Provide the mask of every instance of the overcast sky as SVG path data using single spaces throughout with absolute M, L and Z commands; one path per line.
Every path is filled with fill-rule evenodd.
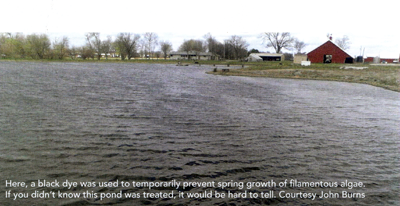
M 68 36 L 72 45 L 78 46 L 84 43 L 84 36 L 86 32 L 99 32 L 102 37 L 109 35 L 114 36 L 120 32 L 129 32 L 137 34 L 142 34 L 146 32 L 154 32 L 158 34 L 160 40 L 167 40 L 171 42 L 175 51 L 184 40 L 195 39 L 202 39 L 205 34 L 210 33 L 221 42 L 233 35 L 242 36 L 250 45 L 248 49 L 254 48 L 263 51 L 274 51 L 263 46 L 259 35 L 264 32 L 289 32 L 294 36 L 308 45 L 303 52 L 309 52 L 328 40 L 327 33 L 332 34 L 334 40 L 347 34 L 351 43 L 348 53 L 353 56 L 360 55 L 365 47 L 365 56 L 380 56 L 384 58 L 398 58 L 400 54 L 399 8 L 397 1 L 382 0 L 365 2 L 361 1 L 337 0 L 331 1 L 299 0 L 273 1 L 267 0 L 233 1 L 204 0 L 200 1 L 170 0 L 124 0 L 112 1 L 90 0 L 39 0 L 31 1 L 15 0 L 11 1 L 1 1 L 0 24 L 0 32 L 46 33 L 50 36 L 52 41 L 57 37 Z

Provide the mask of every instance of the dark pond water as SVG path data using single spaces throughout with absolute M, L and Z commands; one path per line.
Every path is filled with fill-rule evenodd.
M 334 82 L 218 76 L 204 74 L 212 68 L 203 66 L 177 67 L 173 65 L 72 63 L 0 62 L 0 205 L 241 205 L 260 204 L 283 205 L 399 205 L 400 181 L 400 99 L 398 93 L 366 85 Z M 47 192 L 60 190 L 44 188 L 5 188 L 5 181 L 10 179 L 30 184 L 38 180 L 79 181 L 101 182 L 116 181 L 158 182 L 162 181 L 219 182 L 264 182 L 272 180 L 276 182 L 293 179 L 303 182 L 363 182 L 365 187 L 350 189 L 341 187 L 321 188 L 252 188 L 246 191 L 256 193 L 273 191 L 277 198 L 271 199 L 254 198 L 236 199 L 219 199 L 119 198 L 100 200 L 96 198 L 64 199 L 25 199 L 13 200 L 5 197 L 6 191 L 23 192 L 43 191 Z M 282 191 L 318 193 L 322 191 L 364 193 L 366 198 L 323 199 L 281 198 L 277 195 Z M 82 192 L 135 193 L 149 191 L 141 188 L 100 187 L 90 188 L 77 187 L 73 190 L 61 189 L 62 192 Z M 213 190 L 220 192 L 243 192 L 247 189 L 231 188 Z M 191 187 L 183 192 L 206 192 L 212 189 Z M 171 192 L 171 188 L 158 188 L 159 192 Z

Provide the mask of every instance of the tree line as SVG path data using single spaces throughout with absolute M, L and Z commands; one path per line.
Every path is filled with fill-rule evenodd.
M 109 36 L 105 39 L 101 39 L 100 33 L 96 32 L 90 32 L 85 34 L 85 45 L 77 47 L 78 46 L 70 46 L 70 41 L 68 37 L 64 36 L 51 42 L 50 37 L 46 34 L 33 34 L 25 35 L 21 33 L 0 33 L 0 55 L 4 58 L 21 58 L 44 59 L 63 59 L 68 57 L 72 59 L 80 58 L 85 59 L 96 59 L 100 60 L 101 56 L 109 57 L 109 56 L 122 58 L 122 60 L 129 59 L 140 56 L 154 56 L 155 47 L 158 43 L 158 36 L 154 33 L 145 33 L 142 38 L 140 35 L 131 33 L 119 33 L 113 41 L 111 36 Z M 167 47 L 166 51 L 172 50 L 172 44 L 165 42 L 161 42 L 161 44 Z
M 69 38 L 65 36 L 51 41 L 47 34 L 33 34 L 25 35 L 22 33 L 0 33 L 0 54 L 2 58 L 21 58 L 44 59 L 60 59 L 69 58 L 74 59 L 78 58 L 87 59 L 96 59 L 100 60 L 103 56 L 107 59 L 110 57 L 116 57 L 122 60 L 130 59 L 138 57 L 143 58 L 162 58 L 166 59 L 173 49 L 173 45 L 168 41 L 160 41 L 158 35 L 153 32 L 148 32 L 141 35 L 132 33 L 120 33 L 113 39 L 110 35 L 105 38 L 101 38 L 101 34 L 97 32 L 90 32 L 85 34 L 85 44 L 82 46 L 71 46 Z M 234 35 L 220 43 L 215 37 L 208 33 L 201 39 L 196 39 L 184 40 L 177 51 L 184 52 L 194 52 L 198 53 L 203 52 L 207 52 L 211 53 L 213 57 L 220 59 L 244 59 L 252 52 L 260 52 L 254 49 L 249 51 L 247 42 L 242 36 Z M 273 48 L 276 53 L 282 53 L 283 49 L 300 53 L 307 44 L 295 38 L 288 32 L 265 32 L 259 36 L 263 43 L 268 48 Z M 344 45 L 343 48 L 348 47 L 348 37 L 346 36 L 339 40 L 339 44 Z

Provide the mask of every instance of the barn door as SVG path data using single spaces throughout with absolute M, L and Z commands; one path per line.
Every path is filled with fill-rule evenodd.
M 324 63 L 332 63 L 332 55 L 324 55 Z

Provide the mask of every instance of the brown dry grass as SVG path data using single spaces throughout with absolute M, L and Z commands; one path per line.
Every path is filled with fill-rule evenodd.
M 216 71 L 218 72 L 207 72 L 209 73 L 222 75 L 245 76 L 258 77 L 281 78 L 306 79 L 311 80 L 324 80 L 348 82 L 367 84 L 380 87 L 391 90 L 400 92 L 400 66 L 384 66 L 360 65 L 360 66 L 369 68 L 361 70 L 353 69 L 340 69 L 341 66 L 349 66 L 347 65 L 330 65 L 316 64 L 309 67 L 303 67 L 291 64 L 282 65 L 276 64 L 274 65 L 264 65 L 249 66 L 248 68 L 233 70 L 226 72 Z

